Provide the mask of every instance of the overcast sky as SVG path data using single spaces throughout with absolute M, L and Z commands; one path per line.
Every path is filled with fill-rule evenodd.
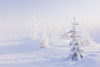
M 97 36 L 98 37 L 97 41 L 99 41 L 100 39 L 100 31 L 99 33 L 100 29 L 100 0 L 0 0 L 0 34 L 4 34 L 5 32 L 5 34 L 10 33 L 20 34 L 27 33 L 27 31 L 29 31 L 31 27 L 32 23 L 32 18 L 35 17 L 37 22 L 37 24 L 42 25 L 46 25 L 44 24 L 48 25 L 50 23 L 56 23 L 61 24 L 65 25 L 63 24 L 68 24 L 72 22 L 73 21 L 73 17 L 75 16 L 77 21 L 80 24 L 86 27 L 89 31 L 94 39 L 96 40 Z M 29 35 L 29 32 L 28 33 Z

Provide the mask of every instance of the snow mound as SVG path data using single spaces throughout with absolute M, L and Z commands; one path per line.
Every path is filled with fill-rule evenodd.
M 96 54 L 91 54 L 85 57 L 81 60 L 79 61 L 74 65 L 71 67 L 75 66 L 73 67 L 100 67 L 100 60 L 99 59 L 100 55 Z

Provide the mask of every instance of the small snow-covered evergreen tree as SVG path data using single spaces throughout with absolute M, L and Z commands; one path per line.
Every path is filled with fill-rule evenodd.
M 70 40 L 70 34 L 68 32 L 64 32 L 65 33 L 61 36 L 61 40 L 62 39 Z
M 41 48 L 45 49 L 48 45 L 48 39 L 46 38 L 45 31 L 43 31 L 41 39 Z
M 94 45 L 94 43 L 92 39 L 89 35 L 89 33 L 85 32 L 84 32 L 82 36 L 83 40 L 83 45 L 86 46 L 90 46 Z
M 81 48 L 80 35 L 80 31 L 78 29 L 78 25 L 79 25 L 76 21 L 75 23 L 75 19 L 74 17 L 74 22 L 72 24 L 72 30 L 68 32 L 71 33 L 71 37 L 70 35 L 71 39 L 70 46 L 71 50 L 70 48 L 70 54 L 69 58 L 76 61 L 77 60 L 81 59 L 82 57 L 83 59 L 83 49 Z

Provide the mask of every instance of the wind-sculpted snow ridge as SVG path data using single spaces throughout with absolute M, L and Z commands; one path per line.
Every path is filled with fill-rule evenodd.
M 54 47 L 52 42 L 52 45 L 50 45 L 51 47 L 45 49 L 41 49 L 40 46 L 40 41 L 38 40 L 24 39 L 23 41 L 25 42 L 15 45 L 2 47 L 2 52 L 0 56 L 0 67 L 100 67 L 100 63 L 99 65 L 100 59 L 99 60 L 100 56 L 100 45 L 90 46 L 85 46 L 83 47 L 85 51 L 84 52 L 84 58 L 82 60 L 76 61 L 72 61 L 68 59 L 67 58 L 69 54 L 69 47 L 65 46 L 67 45 L 62 42 L 58 45 L 59 46 L 55 45 L 58 43 L 55 43 Z M 65 45 L 61 46 L 60 44 L 62 43 Z M 54 41 L 56 42 L 59 40 L 55 41 L 57 40 Z
M 0 52 L 1 50 L 3 54 L 9 54 L 22 53 L 29 51 L 36 50 L 40 48 L 40 44 L 39 40 L 32 40 L 29 38 L 24 39 L 19 41 L 19 44 L 13 45 L 8 45 L 10 46 L 6 45 L 8 46 L 4 45 L 6 46 L 1 46 L 0 48 Z

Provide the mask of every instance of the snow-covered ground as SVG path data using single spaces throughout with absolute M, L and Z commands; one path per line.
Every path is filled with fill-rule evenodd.
M 0 48 L 0 67 L 100 67 L 100 45 L 98 44 L 97 44 L 94 46 L 83 46 L 84 50 L 85 50 L 84 53 L 84 58 L 82 60 L 76 61 L 72 61 L 68 59 L 67 58 L 69 54 L 69 48 L 66 43 L 63 42 L 65 41 L 57 40 L 52 40 L 55 42 L 53 42 L 49 45 L 51 46 L 45 49 L 41 49 L 40 46 L 40 41 L 38 40 L 32 40 L 29 38 L 27 38 L 18 42 L 14 41 L 9 43 L 12 45 L 6 45 L 2 46 L 3 42 L 1 43 Z M 6 44 L 9 42 L 4 42 L 4 44 Z

